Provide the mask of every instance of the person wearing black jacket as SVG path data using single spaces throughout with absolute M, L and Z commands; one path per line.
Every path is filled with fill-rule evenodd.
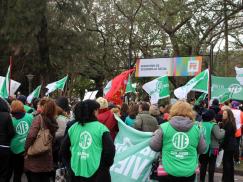
M 233 182 L 234 180 L 234 158 L 233 156 L 237 146 L 236 141 L 235 135 L 236 129 L 236 124 L 234 116 L 231 110 L 229 109 L 227 109 L 223 111 L 223 128 L 225 131 L 225 137 L 222 144 L 222 148 L 224 149 L 223 162 L 223 174 L 222 181 L 225 182 Z
M 0 162 L 0 181 L 3 182 L 7 182 L 9 179 L 11 175 L 10 172 L 10 157 L 11 159 L 10 144 L 11 140 L 15 134 L 14 128 L 12 122 L 11 116 L 10 114 L 10 110 L 9 106 L 7 102 L 1 98 L 0 99 Z
M 115 154 L 115 147 L 112 139 L 108 130 L 104 124 L 97 122 L 97 118 L 98 110 L 100 106 L 96 101 L 90 100 L 86 100 L 77 104 L 74 109 L 74 117 L 76 122 L 72 122 L 70 127 L 67 131 L 67 133 L 61 146 L 60 154 L 63 158 L 64 163 L 68 170 L 72 182 L 92 181 L 96 182 L 100 181 L 105 182 L 110 182 L 111 180 L 109 169 L 113 162 Z M 92 147 L 99 148 L 99 142 L 101 146 L 101 151 L 95 150 L 97 155 L 101 155 L 98 164 L 99 164 L 97 168 L 91 167 L 91 166 L 81 171 L 79 170 L 82 164 L 88 165 L 95 160 L 94 153 L 92 153 Z M 89 151 L 86 147 L 82 147 L 82 142 L 85 142 L 80 138 L 84 133 L 91 138 L 89 145 Z M 85 157 L 79 159 L 80 162 L 75 162 L 77 158 L 79 151 L 86 154 L 87 152 L 88 159 L 84 159 Z M 84 170 L 89 174 L 88 176 L 82 175 Z

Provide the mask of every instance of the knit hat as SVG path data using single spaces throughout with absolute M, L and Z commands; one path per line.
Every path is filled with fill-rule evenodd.
M 96 100 L 100 105 L 100 109 L 104 109 L 108 108 L 108 102 L 105 98 L 101 97 L 100 97 Z
M 212 121 L 215 117 L 215 112 L 213 110 L 209 109 L 205 111 L 202 115 L 202 120 L 205 121 Z
M 232 101 L 231 106 L 232 104 L 232 108 L 237 109 L 239 108 L 240 104 L 238 101 Z
M 149 113 L 153 116 L 157 116 L 160 115 L 160 112 L 158 107 L 154 105 L 151 105 L 149 109 Z

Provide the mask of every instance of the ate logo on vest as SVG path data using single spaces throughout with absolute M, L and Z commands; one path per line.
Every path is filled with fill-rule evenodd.
M 90 133 L 86 131 L 82 132 L 80 135 L 80 139 L 79 146 L 83 149 L 87 149 L 91 146 L 92 142 L 92 138 Z
M 174 135 L 172 139 L 172 142 L 174 147 L 181 150 L 187 148 L 187 147 L 189 144 L 189 137 L 187 136 L 188 135 L 182 132 L 178 132 L 175 134 Z
M 20 135 L 26 134 L 28 132 L 29 128 L 29 126 L 27 122 L 25 121 L 21 121 L 16 127 L 16 133 Z

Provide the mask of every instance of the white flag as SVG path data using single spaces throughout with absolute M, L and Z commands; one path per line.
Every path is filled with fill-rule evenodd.
M 164 76 L 157 78 L 145 84 L 144 84 L 142 88 L 151 96 L 151 101 L 150 99 L 151 104 L 157 104 L 159 99 L 162 99 L 170 96 L 169 86 L 168 77 L 169 76 Z
M 235 67 L 236 74 L 236 78 L 238 82 L 242 85 L 243 85 L 243 68 L 241 68 Z
M 201 82 L 201 81 L 209 83 L 208 82 L 208 75 L 209 73 L 207 68 L 206 70 L 202 72 L 193 78 L 188 82 L 187 83 L 187 84 L 174 90 L 174 95 L 179 99 L 187 99 L 187 95 L 197 84 Z

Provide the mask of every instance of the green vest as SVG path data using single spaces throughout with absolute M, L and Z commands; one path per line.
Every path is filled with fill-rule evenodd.
M 210 122 L 204 121 L 201 123 L 201 125 L 202 129 L 201 129 L 206 142 L 207 147 L 204 153 L 204 154 L 208 152 L 210 144 L 211 144 L 211 135 L 213 126 L 217 123 Z
M 33 120 L 33 116 L 31 114 L 27 114 L 27 112 L 24 117 L 20 119 L 15 119 L 17 118 L 12 117 L 12 122 L 15 130 L 15 134 L 11 141 L 10 146 L 12 152 L 16 154 L 18 154 L 24 152 L 25 143 L 27 136 L 29 132 L 29 130 Z
M 34 109 L 27 105 L 24 105 L 24 109 L 26 113 L 31 113 L 35 110 Z
M 162 165 L 163 165 L 166 172 L 171 175 L 178 177 L 188 177 L 194 174 L 195 170 L 198 165 L 197 148 L 199 142 L 200 134 L 199 128 L 195 125 L 187 132 L 179 132 L 174 129 L 171 125 L 170 122 L 168 122 L 161 125 L 160 125 L 163 132 L 162 158 Z
M 102 149 L 102 137 L 104 132 L 109 132 L 109 131 L 106 127 L 106 126 L 97 121 L 86 123 L 83 126 L 77 122 L 68 130 L 68 132 L 71 144 L 70 150 L 71 152 L 71 167 L 75 175 L 76 176 L 80 176 L 88 178 L 92 176 L 97 170 L 100 164 Z

